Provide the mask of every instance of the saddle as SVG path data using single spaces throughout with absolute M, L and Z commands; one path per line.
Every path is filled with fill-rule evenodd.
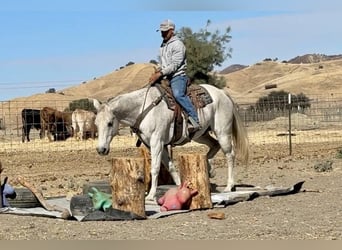
M 174 97 L 168 80 L 160 80 L 162 81 L 155 84 L 155 85 L 159 90 L 163 96 L 163 100 L 166 102 L 169 109 L 174 111 L 174 115 L 173 119 L 174 125 L 174 134 L 172 139 L 171 144 L 178 141 L 182 137 L 183 129 L 183 119 L 182 112 L 187 120 L 188 115 L 183 109 L 176 101 Z M 203 108 L 208 104 L 212 103 L 212 99 L 210 95 L 205 88 L 201 87 L 202 86 L 192 84 L 188 84 L 187 88 L 187 92 L 186 94 L 190 99 L 193 104 L 197 110 Z

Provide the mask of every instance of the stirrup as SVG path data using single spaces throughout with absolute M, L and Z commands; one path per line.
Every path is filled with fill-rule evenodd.
M 190 122 L 189 126 L 188 127 L 189 132 L 192 133 L 196 132 L 201 129 L 201 127 L 193 118 L 189 116 L 189 118 L 188 118 Z

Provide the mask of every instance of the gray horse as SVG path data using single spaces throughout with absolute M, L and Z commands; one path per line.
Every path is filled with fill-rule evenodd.
M 151 188 L 145 200 L 155 200 L 159 170 L 162 161 L 164 165 L 169 167 L 169 171 L 176 184 L 180 186 L 180 178 L 174 165 L 168 154 L 167 146 L 171 143 L 173 137 L 174 125 L 173 119 L 174 115 L 173 111 L 168 108 L 167 104 L 161 97 L 160 91 L 155 87 L 147 87 L 125 94 L 120 95 L 102 104 L 94 98 L 93 102 L 97 112 L 95 123 L 98 129 L 98 139 L 97 152 L 101 155 L 108 155 L 110 148 L 110 144 L 114 136 L 118 133 L 119 123 L 132 127 L 138 126 L 136 132 L 141 141 L 150 148 L 151 156 Z M 205 88 L 212 98 L 212 102 L 198 110 L 201 129 L 191 136 L 193 141 L 206 145 L 210 148 L 207 154 L 207 159 L 209 176 L 213 176 L 213 169 L 210 164 L 213 158 L 217 153 L 221 149 L 226 157 L 228 169 L 227 185 L 224 191 L 232 191 L 234 187 L 234 177 L 233 172 L 235 157 L 235 151 L 237 151 L 243 163 L 247 163 L 248 159 L 248 143 L 247 132 L 244 127 L 238 113 L 235 105 L 231 98 L 222 90 L 210 85 L 203 84 L 202 87 Z M 179 145 L 189 142 L 189 134 L 188 129 L 183 129 L 183 140 L 178 141 Z M 187 124 L 184 118 L 184 127 L 186 128 Z

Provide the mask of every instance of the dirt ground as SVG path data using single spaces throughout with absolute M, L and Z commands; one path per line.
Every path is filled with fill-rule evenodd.
M 0 214 L 0 240 L 45 239 L 92 239 L 96 240 L 107 239 L 154 239 L 226 239 L 317 239 L 342 240 L 342 202 L 341 198 L 342 178 L 342 160 L 338 156 L 340 146 L 335 143 L 322 144 L 312 144 L 294 145 L 291 157 L 286 145 L 271 144 L 267 145 L 251 145 L 250 162 L 248 166 L 237 164 L 235 178 L 237 183 L 250 184 L 261 186 L 273 185 L 278 186 L 290 186 L 300 181 L 305 181 L 300 193 L 286 196 L 270 197 L 259 197 L 252 201 L 242 202 L 222 208 L 189 212 L 162 218 L 133 221 L 82 222 L 40 217 Z M 133 147 L 123 149 L 112 149 L 110 155 L 104 157 L 97 155 L 95 149 L 69 150 L 53 152 L 1 153 L 0 158 L 5 168 L 3 175 L 9 177 L 10 184 L 16 187 L 15 178 L 21 174 L 42 191 L 45 197 L 64 196 L 70 196 L 80 193 L 84 183 L 91 181 L 109 179 L 110 159 L 115 156 L 130 156 L 138 154 L 138 150 Z M 224 163 L 223 155 L 219 154 L 215 159 L 216 175 L 210 182 L 223 188 L 226 183 L 227 172 Z M 192 153 L 205 152 L 205 148 L 196 145 L 174 148 L 174 154 L 175 160 L 179 153 Z M 328 161 L 333 162 L 331 171 L 319 172 L 315 170 L 314 165 Z M 220 220 L 208 218 L 208 213 L 213 211 L 225 213 L 225 219 Z

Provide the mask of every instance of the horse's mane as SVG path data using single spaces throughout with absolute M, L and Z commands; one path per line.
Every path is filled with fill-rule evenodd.
M 107 104 L 109 102 L 117 96 L 112 96 L 114 97 L 110 97 L 106 100 Z
M 110 97 L 105 101 L 108 103 L 114 99 L 119 98 L 122 96 L 136 92 L 144 90 L 146 90 L 150 87 L 148 86 L 144 86 L 144 87 L 137 89 L 136 89 L 132 91 L 126 92 L 122 92 L 118 94 L 115 96 Z M 150 86 L 153 87 L 155 86 Z

